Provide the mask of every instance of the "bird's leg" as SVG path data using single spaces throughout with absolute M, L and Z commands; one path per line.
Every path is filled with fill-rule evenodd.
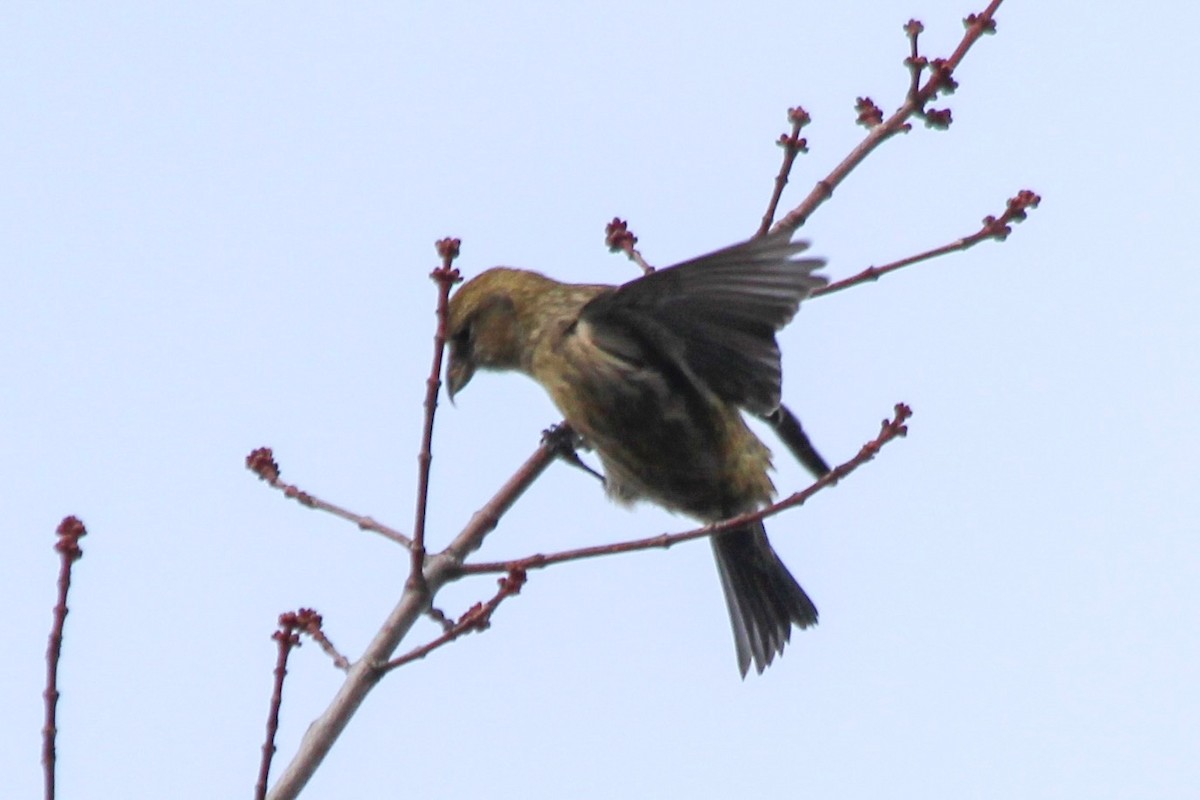
M 760 415 L 760 418 L 768 423 L 793 454 L 815 477 L 820 478 L 829 472 L 830 468 L 812 444 L 795 415 L 785 405 L 780 405 L 777 409 L 769 414 Z
M 586 446 L 582 436 L 576 432 L 567 423 L 560 423 L 543 431 L 542 440 L 546 445 L 556 451 L 557 456 L 569 464 L 578 468 L 600 480 L 603 486 L 606 482 L 604 476 L 588 465 L 578 456 L 577 448 Z

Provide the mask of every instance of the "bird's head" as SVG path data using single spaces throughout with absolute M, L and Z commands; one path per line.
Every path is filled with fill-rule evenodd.
M 483 272 L 460 287 L 450 299 L 448 314 L 448 335 L 449 357 L 447 372 L 447 387 L 451 399 L 469 382 L 477 369 L 522 370 L 529 355 L 531 318 L 536 313 L 540 299 L 555 282 L 537 273 L 509 268 L 497 267 Z

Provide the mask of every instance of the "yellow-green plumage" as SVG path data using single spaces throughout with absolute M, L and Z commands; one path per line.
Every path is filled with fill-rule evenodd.
M 801 299 L 823 280 L 811 273 L 822 262 L 790 258 L 805 246 L 776 238 L 755 240 L 620 286 L 562 284 L 535 272 L 506 268 L 490 269 L 463 285 L 451 299 L 449 388 L 452 395 L 464 387 L 477 368 L 521 371 L 543 385 L 568 422 L 601 457 L 609 496 L 624 503 L 643 498 L 709 523 L 764 506 L 772 496 L 770 451 L 745 424 L 741 409 L 764 415 L 779 408 L 779 371 L 774 332 L 790 319 Z M 793 623 L 803 627 L 816 622 L 816 610 L 771 549 L 761 523 L 714 538 L 714 548 L 733 623 L 741 671 L 744 675 L 752 658 L 760 672 L 783 648 Z

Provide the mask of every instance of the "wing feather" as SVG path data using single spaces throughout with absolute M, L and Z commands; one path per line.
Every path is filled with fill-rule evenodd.
M 590 301 L 580 316 L 591 326 L 598 344 L 625 359 L 649 361 L 670 360 L 721 398 L 756 413 L 767 414 L 779 407 L 781 377 L 780 356 L 775 334 L 793 318 L 802 300 L 827 280 L 814 272 L 824 264 L 823 258 L 795 258 L 809 247 L 806 241 L 792 241 L 790 231 L 754 239 L 651 273 Z

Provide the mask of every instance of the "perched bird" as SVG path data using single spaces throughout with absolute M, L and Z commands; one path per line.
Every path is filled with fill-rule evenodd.
M 768 505 L 775 491 L 768 474 L 771 453 L 745 423 L 742 410 L 768 420 L 801 461 L 818 475 L 829 471 L 794 417 L 781 403 L 781 365 L 775 333 L 790 321 L 804 298 L 827 281 L 813 272 L 825 263 L 820 259 L 795 257 L 808 247 L 785 233 L 760 237 L 644 276 L 620 286 L 561 283 L 535 272 L 502 267 L 489 269 L 461 286 L 449 301 L 448 387 L 451 398 L 468 384 L 477 368 L 524 372 L 543 386 L 568 422 L 602 461 L 608 495 L 623 504 L 644 498 L 709 524 Z M 752 660 L 760 674 L 782 651 L 794 625 L 804 628 L 817 623 L 817 609 L 771 547 L 761 521 L 711 538 L 733 629 L 739 669 L 744 677 Z

